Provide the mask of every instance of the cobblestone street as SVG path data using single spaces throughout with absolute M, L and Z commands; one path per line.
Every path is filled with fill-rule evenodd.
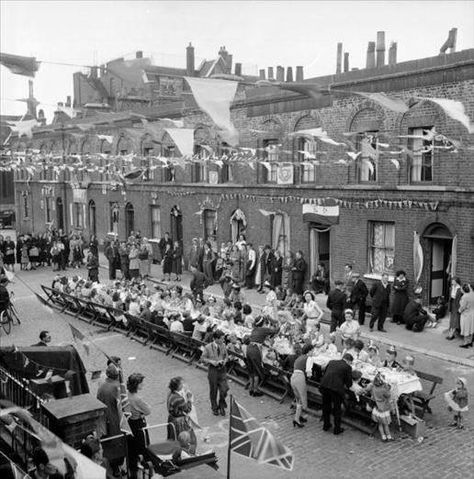
M 231 392 L 241 404 L 295 452 L 295 470 L 291 473 L 268 466 L 258 466 L 255 462 L 237 455 L 232 455 L 232 477 L 239 478 L 344 478 L 361 477 L 368 474 L 375 478 L 465 478 L 474 476 L 474 442 L 472 438 L 473 420 L 468 416 L 465 430 L 455 430 L 447 425 L 451 418 L 444 405 L 442 393 L 451 387 L 454 377 L 460 375 L 467 377 L 472 398 L 474 381 L 474 372 L 466 367 L 430 358 L 424 358 L 417 356 L 418 369 L 442 376 L 444 380 L 433 403 L 433 415 L 427 415 L 427 431 L 424 441 L 419 443 L 405 436 L 398 437 L 396 441 L 388 444 L 348 427 L 342 437 L 323 432 L 318 418 L 311 417 L 303 430 L 292 428 L 292 415 L 288 399 L 282 405 L 270 398 L 251 398 L 241 386 L 231 383 Z M 85 332 L 90 331 L 101 348 L 108 353 L 121 356 L 126 376 L 135 371 L 141 371 L 146 377 L 143 396 L 154 408 L 148 424 L 165 423 L 167 415 L 166 408 L 167 385 L 170 378 L 177 375 L 183 376 L 195 395 L 198 417 L 203 430 L 198 433 L 200 451 L 215 448 L 219 457 L 220 471 L 225 474 L 228 418 L 215 417 L 211 413 L 208 402 L 208 390 L 206 372 L 166 356 L 162 353 L 148 348 L 115 332 L 104 332 L 81 321 L 42 306 L 33 293 L 40 290 L 40 284 L 50 285 L 53 275 L 47 269 L 17 273 L 17 279 L 11 289 L 15 291 L 17 308 L 23 323 L 14 327 L 10 336 L 1 335 L 1 345 L 25 346 L 36 342 L 41 329 L 51 330 L 54 344 L 73 342 L 68 322 Z M 88 358 L 81 352 L 88 371 L 105 368 L 104 358 L 94 353 Z M 93 383 L 90 388 L 94 394 L 98 383 Z

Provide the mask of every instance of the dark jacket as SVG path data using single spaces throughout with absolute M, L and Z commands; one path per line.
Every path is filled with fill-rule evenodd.
M 350 300 L 351 298 L 351 303 L 356 304 L 360 303 L 365 301 L 368 295 L 368 289 L 366 285 L 363 280 L 359 279 L 354 283 L 354 284 L 352 288 L 351 295 Z
M 370 291 L 370 295 L 373 299 L 372 300 L 372 307 L 380 307 L 384 305 L 388 307 L 390 299 L 391 288 L 389 283 L 384 289 L 381 281 L 377 281 L 372 287 Z
M 406 306 L 404 310 L 403 318 L 406 324 L 411 324 L 417 322 L 420 315 L 426 316 L 426 312 L 423 308 L 421 304 L 411 299 Z
M 195 293 L 202 293 L 202 292 L 207 286 L 206 276 L 202 272 L 198 271 L 194 271 L 192 279 L 190 283 L 190 289 Z
M 352 370 L 351 366 L 341 359 L 342 360 L 331 360 L 328 364 L 320 383 L 320 387 L 334 391 L 341 395 L 345 395 L 345 389 L 351 387 L 352 383 Z
M 107 435 L 112 436 L 120 434 L 120 429 L 121 413 L 119 409 L 120 387 L 118 380 L 113 380 L 107 377 L 105 381 L 100 385 L 97 392 L 97 399 L 106 405 L 107 409 L 105 410 L 106 426 Z
M 345 306 L 346 300 L 346 296 L 342 290 L 336 289 L 330 291 L 328 295 L 327 302 L 326 306 L 333 312 L 342 312 Z

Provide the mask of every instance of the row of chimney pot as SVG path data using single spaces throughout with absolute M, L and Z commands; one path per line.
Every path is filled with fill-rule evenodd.
M 286 72 L 286 81 L 285 78 L 285 68 L 282 66 L 276 66 L 276 79 L 274 73 L 274 67 L 268 67 L 268 80 L 275 80 L 281 82 L 293 82 L 294 80 L 292 67 L 287 67 Z M 300 82 L 304 80 L 303 66 L 296 66 L 296 82 Z M 259 80 L 266 80 L 266 73 L 265 69 L 259 69 Z
M 385 53 L 386 49 L 385 40 L 385 32 L 380 30 L 377 34 L 377 42 L 372 41 L 368 43 L 366 62 L 366 68 L 369 69 L 381 67 L 385 65 Z M 349 53 L 344 51 L 344 58 L 343 55 L 343 44 L 338 42 L 337 49 L 336 74 L 349 71 Z M 391 42 L 388 54 L 388 65 L 395 65 L 397 62 L 397 42 Z M 352 70 L 357 70 L 353 68 Z

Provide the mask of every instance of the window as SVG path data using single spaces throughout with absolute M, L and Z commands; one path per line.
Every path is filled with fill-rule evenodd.
M 228 160 L 224 160 L 222 166 L 220 170 L 220 182 L 223 183 L 232 182 L 232 171 L 230 162 Z
M 410 180 L 413 182 L 428 182 L 432 181 L 434 141 L 430 136 L 425 133 L 433 127 L 423 127 L 418 128 L 409 128 L 409 135 L 420 137 L 418 138 L 409 138 L 409 149 L 412 153 L 410 168 Z
M 52 221 L 52 200 L 54 200 L 50 197 L 45 197 L 45 222 L 47 223 L 51 223 Z
M 380 274 L 384 272 L 393 273 L 395 242 L 395 224 L 387 222 L 369 222 L 369 249 L 368 253 L 369 261 L 369 273 Z
M 197 161 L 193 162 L 192 167 L 192 181 L 196 183 L 203 182 L 207 182 L 209 181 L 208 176 L 209 171 L 208 164 L 207 160 L 199 160 L 201 161 Z
M 119 207 L 117 203 L 110 203 L 110 231 L 114 233 L 116 235 L 118 235 L 119 215 Z
M 160 239 L 162 235 L 161 234 L 161 211 L 160 206 L 155 205 L 151 205 L 150 207 L 151 215 L 151 237 L 154 239 Z
M 378 158 L 377 135 L 377 131 L 364 132 L 363 136 L 358 135 L 356 144 L 358 152 L 361 153 L 358 159 L 357 166 L 357 174 L 359 182 L 375 182 L 377 179 L 377 162 Z
M 289 238 L 290 220 L 289 216 L 285 213 L 277 213 L 272 217 L 271 232 L 272 242 L 272 246 L 275 250 L 278 249 L 282 255 L 284 257 L 289 250 Z
M 84 227 L 83 214 L 83 207 L 82 203 L 74 202 L 73 205 L 73 223 L 74 227 L 78 228 L 82 228 Z
M 264 154 L 264 158 L 266 158 L 266 161 L 278 161 L 279 155 L 279 140 L 277 139 L 264 139 L 263 142 Z
M 23 202 L 22 200 L 23 218 L 25 219 L 29 218 L 29 205 L 28 194 L 23 194 L 22 196 Z
M 206 241 L 217 236 L 217 212 L 214 210 L 203 210 L 204 236 L 204 240 Z
M 314 183 L 316 179 L 315 170 L 315 165 L 313 164 L 308 163 L 306 164 L 300 165 L 301 182 L 304 183 Z

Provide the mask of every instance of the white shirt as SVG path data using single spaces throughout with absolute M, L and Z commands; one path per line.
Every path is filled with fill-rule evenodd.
M 183 326 L 181 322 L 182 321 L 177 320 L 175 321 L 173 321 L 170 325 L 170 331 L 173 332 L 184 332 Z
M 249 250 L 248 251 L 248 259 L 251 263 L 249 269 L 251 269 L 255 266 L 256 260 L 256 252 L 253 248 Z

